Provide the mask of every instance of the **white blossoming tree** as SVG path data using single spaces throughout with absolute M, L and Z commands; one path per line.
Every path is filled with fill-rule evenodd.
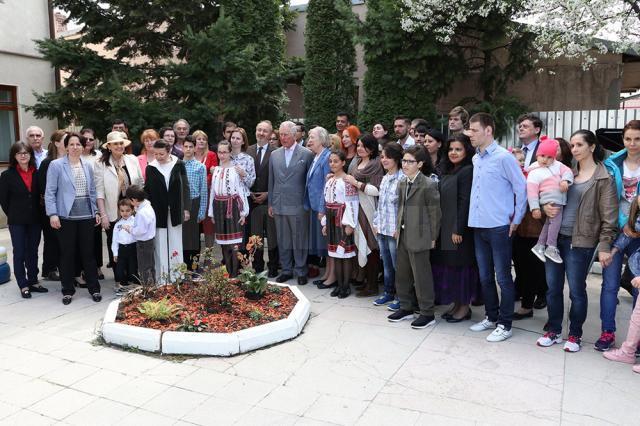
M 488 18 L 493 13 L 509 13 L 514 21 L 521 22 L 527 25 L 527 30 L 535 35 L 534 47 L 539 58 L 554 58 L 562 56 L 582 59 L 585 68 L 594 63 L 593 47 L 602 53 L 613 52 L 623 52 L 630 48 L 640 51 L 640 0 L 455 0 L 402 0 L 404 6 L 402 23 L 405 30 L 412 31 L 419 29 L 433 31 L 442 42 L 449 43 L 462 33 L 469 20 Z M 493 23 L 486 19 L 485 24 L 489 28 Z

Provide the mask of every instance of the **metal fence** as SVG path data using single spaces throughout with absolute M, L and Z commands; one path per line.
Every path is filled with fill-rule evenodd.
M 615 129 L 622 129 L 627 122 L 634 119 L 640 119 L 640 109 L 621 109 L 619 110 L 602 110 L 580 111 L 556 111 L 534 112 L 535 115 L 539 116 L 543 123 L 542 133 L 554 137 L 561 137 L 568 140 L 570 136 L 574 131 L 582 129 L 587 129 L 595 132 L 598 129 L 604 128 Z M 517 130 L 517 126 L 515 123 L 510 128 L 507 134 L 500 139 L 500 143 L 505 147 L 520 146 Z

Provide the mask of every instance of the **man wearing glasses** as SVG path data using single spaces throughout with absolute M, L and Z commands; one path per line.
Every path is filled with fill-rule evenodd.
M 26 135 L 28 143 L 32 147 L 34 154 L 36 168 L 40 168 L 39 167 L 42 161 L 46 158 L 48 150 L 43 148 L 44 131 L 40 127 L 36 126 L 30 126 L 26 131 Z

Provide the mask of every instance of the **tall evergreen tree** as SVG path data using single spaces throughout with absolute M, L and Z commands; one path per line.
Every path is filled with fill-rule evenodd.
M 37 103 L 32 109 L 37 116 L 45 116 L 92 126 L 103 136 L 114 117 L 128 120 L 133 136 L 145 127 L 158 127 L 183 116 L 199 127 L 210 131 L 215 129 L 217 121 L 229 117 L 241 122 L 254 123 L 257 117 L 275 118 L 283 98 L 284 77 L 282 72 L 284 51 L 283 16 L 290 20 L 281 0 L 249 0 L 241 2 L 230 0 L 184 0 L 179 2 L 123 0 L 100 1 L 88 0 L 53 0 L 54 6 L 68 12 L 83 27 L 77 40 L 43 40 L 38 42 L 40 50 L 46 59 L 69 76 L 64 86 L 55 92 L 37 94 Z M 102 46 L 109 51 L 109 56 L 102 56 L 86 46 L 91 44 Z
M 353 27 L 356 19 L 351 9 L 351 0 L 310 0 L 308 4 L 305 37 L 306 66 L 303 81 L 303 88 L 305 119 L 308 125 L 319 125 L 330 130 L 334 128 L 336 112 L 342 111 L 355 114 L 356 89 L 354 79 L 356 53 L 353 41 Z
M 367 13 L 360 39 L 365 51 L 364 57 L 367 68 L 364 79 L 365 101 L 358 123 L 365 128 L 370 128 L 378 121 L 391 125 L 394 116 L 401 114 L 411 117 L 422 117 L 429 120 L 435 118 L 435 102 L 447 92 L 464 67 L 464 60 L 438 42 L 430 33 L 418 31 L 410 33 L 403 31 L 401 27 L 401 12 L 399 2 L 392 0 L 368 0 L 367 5 Z

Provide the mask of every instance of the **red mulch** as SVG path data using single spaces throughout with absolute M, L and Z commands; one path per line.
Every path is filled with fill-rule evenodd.
M 199 319 L 206 323 L 208 328 L 203 332 L 229 333 L 286 318 L 292 310 L 297 302 L 297 298 L 288 287 L 281 287 L 281 293 L 277 294 L 266 291 L 263 298 L 257 301 L 248 300 L 245 296 L 245 291 L 237 285 L 231 285 L 235 294 L 229 309 L 219 308 L 217 313 L 208 313 L 202 304 L 194 301 L 195 289 L 195 284 L 181 284 L 181 295 L 175 286 L 169 285 L 158 288 L 149 299 L 143 299 L 142 294 L 136 294 L 132 300 L 120 304 L 117 322 L 135 326 L 157 329 L 164 331 L 176 331 L 188 313 L 192 319 Z M 181 305 L 184 309 L 170 322 L 151 321 L 138 310 L 139 303 L 149 300 L 157 301 L 162 299 L 167 295 L 170 302 Z M 257 308 L 264 314 L 260 320 L 254 320 L 249 317 L 249 313 Z M 269 304 L 275 300 L 281 304 L 277 307 L 273 307 Z

